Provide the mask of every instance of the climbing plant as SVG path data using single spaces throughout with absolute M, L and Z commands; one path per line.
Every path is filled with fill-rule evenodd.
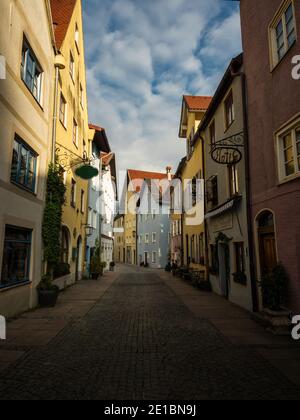
M 65 195 L 66 189 L 63 180 L 61 167 L 56 162 L 49 165 L 47 177 L 46 200 L 43 223 L 42 232 L 44 247 L 44 257 L 47 264 L 47 272 L 53 274 L 53 269 L 60 259 L 61 245 L 61 231 L 63 207 L 65 200 Z

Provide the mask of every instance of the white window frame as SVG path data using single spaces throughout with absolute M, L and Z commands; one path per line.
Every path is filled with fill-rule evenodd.
M 73 143 L 78 149 L 78 124 L 75 118 L 73 118 L 73 126 L 72 137 Z M 74 130 L 76 127 L 76 133 L 75 133 L 74 132 Z M 74 142 L 74 135 L 75 134 L 75 140 Z
M 155 244 L 157 242 L 156 233 L 157 232 L 153 232 L 152 235 L 152 243 Z
M 154 251 L 152 253 L 152 264 L 157 264 L 157 253 L 158 252 Z
M 276 135 L 277 161 L 278 159 L 278 172 L 279 182 L 282 183 L 287 182 L 296 178 L 300 177 L 300 169 L 298 163 L 297 142 L 296 138 L 296 134 L 299 130 L 300 133 L 300 114 L 296 119 L 277 132 Z M 295 172 L 290 175 L 286 175 L 286 171 L 285 167 L 286 161 L 285 162 L 283 143 L 283 138 L 289 134 L 291 132 L 292 136 L 293 158 L 295 167 Z
M 83 110 L 84 108 L 84 92 L 83 87 L 81 82 L 80 84 L 80 88 L 79 86 L 80 92 L 80 104 L 81 106 Z
M 77 23 L 75 25 L 75 33 L 74 35 L 75 43 L 78 53 L 80 52 L 79 45 L 80 38 L 79 27 Z
M 59 116 L 60 121 L 65 128 L 67 128 L 67 110 L 68 112 L 67 99 L 66 101 L 65 97 L 61 91 L 60 97 L 60 101 Z M 61 116 L 61 109 L 62 101 L 64 104 L 64 118 L 62 121 Z
M 145 234 L 145 243 L 148 244 L 149 244 L 149 234 Z
M 297 40 L 297 30 L 295 9 L 294 0 L 285 0 L 280 7 L 272 21 L 269 26 L 269 37 L 270 53 L 270 57 L 271 71 L 283 60 L 287 53 L 293 46 Z M 290 6 L 292 4 L 294 22 L 295 40 L 289 47 L 288 43 L 287 27 L 286 18 L 286 12 Z M 278 55 L 278 48 L 276 30 L 280 21 L 282 21 L 283 27 L 284 48 L 284 52 L 281 58 Z
M 69 72 L 73 82 L 75 82 L 75 60 L 74 55 L 72 51 L 70 51 L 70 55 Z

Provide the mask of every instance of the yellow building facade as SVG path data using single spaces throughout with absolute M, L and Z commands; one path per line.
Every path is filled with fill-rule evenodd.
M 85 59 L 81 0 L 64 1 L 51 0 L 53 23 L 55 30 L 57 49 L 64 58 L 66 68 L 59 70 L 57 94 L 56 127 L 56 151 L 60 165 L 64 171 L 66 190 L 66 200 L 63 210 L 61 263 L 70 266 L 70 274 L 58 279 L 59 286 L 64 286 L 73 283 L 81 278 L 85 268 L 86 230 L 88 215 L 87 203 L 88 199 L 88 183 L 75 175 L 76 164 L 80 164 L 84 155 L 90 156 L 91 150 L 89 139 L 88 114 L 87 105 Z M 64 14 L 60 11 L 64 5 Z
M 192 269 L 205 272 L 206 271 L 205 250 L 206 249 L 205 238 L 204 207 L 204 195 L 202 201 L 194 200 L 197 195 L 195 191 L 196 180 L 204 180 L 204 168 L 203 159 L 204 153 L 202 139 L 195 141 L 195 134 L 202 119 L 211 101 L 211 97 L 183 96 L 182 109 L 179 134 L 179 137 L 186 140 L 187 148 L 186 159 L 182 166 L 181 171 L 182 191 L 184 199 L 184 206 L 182 218 L 182 264 Z
M 117 263 L 125 263 L 126 259 L 125 240 L 125 233 L 124 224 L 125 216 L 123 215 L 119 215 L 115 217 L 114 226 L 114 261 Z

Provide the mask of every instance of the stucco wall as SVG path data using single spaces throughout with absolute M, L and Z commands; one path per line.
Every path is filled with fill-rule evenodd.
M 216 217 L 207 219 L 207 234 L 209 247 L 216 244 L 216 240 L 220 232 L 229 238 L 230 267 L 229 290 L 229 300 L 249 310 L 252 310 L 251 277 L 250 270 L 247 218 L 246 184 L 245 181 L 245 151 L 242 150 L 243 158 L 241 162 L 237 164 L 239 192 L 242 196 L 242 200 L 235 211 L 230 211 Z M 212 121 L 215 120 L 216 136 L 216 141 L 218 141 L 244 131 L 243 112 L 242 78 L 238 76 L 233 80 L 232 84 L 224 96 L 214 114 L 204 134 L 206 141 L 205 147 L 206 167 L 205 177 L 207 182 L 212 176 L 218 175 L 218 189 L 219 205 L 226 203 L 230 198 L 229 180 L 228 173 L 228 166 L 216 163 L 211 157 L 210 138 L 210 133 L 209 128 Z M 234 242 L 244 242 L 244 257 L 246 265 L 247 286 L 242 285 L 234 282 L 232 274 L 236 272 Z M 235 113 L 235 122 L 226 130 L 224 114 L 224 100 L 232 89 Z M 219 294 L 223 294 L 220 276 L 210 274 L 210 278 L 214 291 Z M 207 208 L 207 212 L 213 209 L 209 202 Z M 210 265 L 211 263 L 211 254 L 210 256 Z
M 251 184 L 252 220 L 256 240 L 256 228 L 255 219 L 262 210 L 268 209 L 274 212 L 275 218 L 277 241 L 278 260 L 282 262 L 291 276 L 289 307 L 299 314 L 300 308 L 300 249 L 299 245 L 300 219 L 300 177 L 284 184 L 279 185 L 277 160 L 274 134 L 277 130 L 300 112 L 300 81 L 291 77 L 292 66 L 291 61 L 293 56 L 300 55 L 300 46 L 299 42 L 300 32 L 300 1 L 294 1 L 298 40 L 275 69 L 271 73 L 270 66 L 268 36 L 268 28 L 282 2 L 281 0 L 266 0 L 262 2 L 254 2 L 250 0 L 241 0 L 242 36 L 243 42 L 245 70 L 247 79 L 250 158 Z M 257 275 L 259 278 L 258 250 L 256 248 L 257 262 Z
M 0 313 L 9 317 L 17 314 L 35 306 L 36 302 L 36 293 L 35 289 L 41 279 L 42 244 L 41 235 L 41 227 L 44 203 L 46 174 L 51 145 L 53 98 L 54 59 L 49 21 L 44 1 L 32 0 L 29 14 L 27 0 L 1 2 L 0 27 L 0 53 L 5 56 L 7 65 L 7 80 L 0 80 L 0 203 L 0 276 L 2 267 L 3 243 L 6 224 L 33 229 L 31 254 L 30 277 L 31 285 L 17 287 L 9 290 L 0 290 Z M 13 143 L 16 132 L 38 155 L 36 194 L 32 194 L 18 187 L 11 184 L 10 179 Z M 24 34 L 37 57 L 44 72 L 43 78 L 42 101 L 41 105 L 35 100 L 20 77 L 20 68 L 23 38 Z

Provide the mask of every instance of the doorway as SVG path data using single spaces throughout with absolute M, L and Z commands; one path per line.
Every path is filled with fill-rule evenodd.
M 219 273 L 220 285 L 221 295 L 227 298 L 228 299 L 229 298 L 230 286 L 230 252 L 229 245 L 225 243 L 219 243 L 218 247 L 219 247 L 218 251 L 219 259 Z
M 76 260 L 76 265 L 75 280 L 76 282 L 80 280 L 81 279 L 82 269 L 82 240 L 81 236 L 80 236 L 77 241 L 77 250 L 76 255 L 77 253 Z
M 270 211 L 266 211 L 260 215 L 257 221 L 258 225 L 259 256 L 260 260 L 260 267 L 261 275 L 267 274 L 271 273 L 276 266 L 278 261 L 277 256 L 277 251 L 275 229 L 274 216 Z

